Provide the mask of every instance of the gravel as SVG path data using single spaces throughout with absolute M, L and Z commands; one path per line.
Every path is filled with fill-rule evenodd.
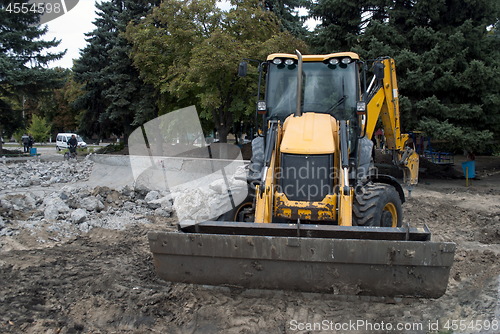
M 0 184 L 2 184 L 2 189 L 14 189 L 40 185 L 46 187 L 58 183 L 65 183 L 78 181 L 87 179 L 91 172 L 93 162 L 89 160 L 81 160 L 83 161 L 73 162 L 62 161 L 54 162 L 28 161 L 23 163 L 11 164 L 0 164 Z
M 23 163 L 4 165 L 0 164 L 0 183 L 4 186 L 0 190 L 0 236 L 14 236 L 24 229 L 38 234 L 44 232 L 50 235 L 51 240 L 59 240 L 88 232 L 97 227 L 116 230 L 122 230 L 132 225 L 156 223 L 174 224 L 175 220 L 169 219 L 173 213 L 173 196 L 168 192 L 149 191 L 145 189 L 135 189 L 129 185 L 115 189 L 104 187 L 89 187 L 86 182 L 91 174 L 94 163 L 88 160 L 73 162 L 50 162 L 30 161 Z M 49 239 L 41 237 L 38 241 L 45 243 Z
M 175 225 L 180 218 L 200 221 L 217 218 L 221 214 L 229 210 L 231 203 L 227 186 L 231 188 L 231 194 L 234 201 L 242 201 L 246 195 L 246 182 L 238 179 L 234 176 L 227 182 L 223 180 L 212 180 L 197 189 L 177 189 L 172 193 L 167 190 L 151 190 L 142 185 L 135 187 L 131 185 L 119 186 L 115 189 L 105 186 L 95 186 L 95 184 L 106 184 L 105 180 L 98 182 L 89 179 L 92 174 L 94 166 L 101 169 L 110 167 L 87 160 L 72 162 L 54 162 L 32 161 L 16 164 L 0 165 L 0 183 L 4 185 L 0 192 L 0 235 L 15 235 L 25 228 L 36 232 L 45 231 L 57 240 L 88 232 L 97 227 L 115 230 L 121 230 L 137 224 L 162 224 Z

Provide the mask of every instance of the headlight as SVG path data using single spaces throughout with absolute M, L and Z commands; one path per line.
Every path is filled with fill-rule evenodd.
M 352 58 L 346 57 L 342 59 L 342 63 L 344 64 L 348 64 L 351 63 L 352 60 L 350 59 Z
M 356 105 L 356 107 L 357 113 L 362 114 L 366 113 L 366 102 L 362 101 L 358 101 Z
M 286 59 L 285 62 L 286 65 L 293 65 L 294 64 L 294 60 L 292 59 Z
M 283 62 L 282 61 L 280 58 L 277 58 L 273 59 L 273 64 L 278 65 L 279 65 Z
M 329 60 L 329 64 L 332 65 L 337 65 L 339 62 L 340 61 L 336 58 L 332 58 Z
M 257 106 L 257 110 L 260 111 L 266 111 L 267 107 L 266 106 L 266 102 L 264 101 L 258 101 Z

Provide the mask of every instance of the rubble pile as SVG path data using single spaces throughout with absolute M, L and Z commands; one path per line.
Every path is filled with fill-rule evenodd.
M 88 179 L 92 169 L 93 161 L 84 161 L 76 163 L 60 162 L 35 162 L 31 161 L 22 164 L 0 165 L 0 183 L 4 186 L 0 195 L 0 236 L 11 236 L 19 234 L 23 230 L 28 231 L 33 235 L 37 235 L 40 242 L 45 242 L 47 238 L 57 240 L 70 237 L 87 232 L 96 227 L 117 230 L 122 230 L 134 224 L 142 224 L 160 221 L 169 224 L 172 219 L 168 219 L 173 213 L 173 199 L 169 191 L 149 191 L 145 189 L 135 189 L 131 186 L 120 187 L 119 189 L 111 189 L 107 187 L 89 187 L 84 181 Z M 32 189 L 44 189 L 44 191 L 37 191 Z M 33 186 L 40 186 L 45 188 L 38 188 Z
M 0 236 L 10 236 L 18 234 L 24 229 L 29 231 L 33 234 L 42 235 L 41 231 L 47 232 L 49 237 L 57 239 L 70 237 L 87 232 L 96 227 L 117 230 L 122 230 L 135 224 L 147 224 L 153 221 L 171 224 L 173 220 L 169 219 L 173 211 L 173 201 L 169 192 L 145 191 L 138 191 L 128 186 L 115 190 L 105 187 L 98 187 L 92 188 L 73 184 L 66 185 L 60 189 L 41 196 L 35 192 L 30 192 L 11 194 L 0 196 Z M 43 238 L 38 241 L 44 242 Z
M 46 187 L 58 183 L 67 183 L 87 179 L 91 173 L 93 162 L 86 159 L 81 161 L 75 162 L 60 161 L 54 162 L 43 162 L 34 160 L 16 164 L 0 164 L 0 183 L 3 189 L 12 189 L 23 188 L 33 186 L 39 186 Z
M 75 162 L 50 162 L 30 161 L 23 163 L 7 165 L 0 165 L 0 183 L 3 187 L 0 191 L 0 236 L 14 236 L 26 231 L 38 238 L 41 243 L 50 238 L 58 240 L 86 233 L 96 227 L 114 230 L 122 230 L 137 224 L 166 224 L 170 226 L 176 224 L 177 220 L 192 220 L 201 221 L 214 218 L 231 209 L 230 193 L 233 201 L 241 203 L 247 195 L 246 181 L 240 179 L 238 174 L 245 174 L 244 169 L 225 180 L 221 179 L 200 179 L 198 187 L 177 188 L 173 190 L 152 190 L 138 183 L 122 186 L 104 186 L 109 180 L 108 174 L 101 180 L 93 179 L 96 174 L 98 179 L 101 173 L 93 173 L 93 168 L 102 169 L 111 167 L 86 160 Z

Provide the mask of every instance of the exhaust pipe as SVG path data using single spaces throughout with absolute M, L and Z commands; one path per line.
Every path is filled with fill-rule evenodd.
M 303 66 L 302 55 L 298 50 L 294 50 L 298 58 L 298 64 L 297 85 L 297 94 L 296 110 L 294 116 L 299 118 L 302 114 L 301 101 L 302 103 L 302 85 L 303 77 L 302 68 Z

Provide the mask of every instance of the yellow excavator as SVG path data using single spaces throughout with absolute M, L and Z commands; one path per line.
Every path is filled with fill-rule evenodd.
M 402 205 L 405 201 L 404 188 L 396 178 L 379 174 L 374 166 L 372 138 L 378 123 L 383 127 L 387 148 L 392 151 L 394 164 L 403 170 L 404 182 L 409 189 L 418 182 L 419 159 L 407 134 L 401 133 L 397 80 L 394 60 L 387 57 L 365 62 L 356 53 L 348 52 L 320 55 L 303 55 L 297 50 L 295 54 L 272 54 L 259 64 L 259 100 L 261 86 L 265 87 L 264 98 L 257 103 L 256 113 L 262 116 L 263 132 L 252 142 L 253 154 L 248 169 L 249 196 L 242 203 L 234 203 L 233 209 L 214 220 L 179 225 L 179 232 L 150 232 L 149 239 L 157 274 L 168 281 L 262 289 L 279 289 L 354 295 L 401 296 L 436 298 L 445 293 L 455 250 L 455 243 L 431 241 L 431 234 L 427 226 L 413 226 L 403 223 Z M 241 62 L 238 75 L 246 76 L 248 62 Z

